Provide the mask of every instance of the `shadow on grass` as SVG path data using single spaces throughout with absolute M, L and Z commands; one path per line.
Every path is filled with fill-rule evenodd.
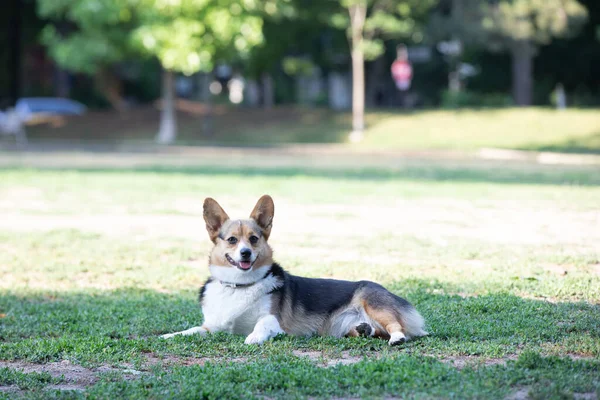
M 0 332 L 0 360 L 23 359 L 38 362 L 68 359 L 84 362 L 129 362 L 149 352 L 171 354 L 183 357 L 240 357 L 284 355 L 297 348 L 347 350 L 368 354 L 374 351 L 388 351 L 387 342 L 376 339 L 282 338 L 260 348 L 244 345 L 242 336 L 222 334 L 210 335 L 204 338 L 190 337 L 162 340 L 158 335 L 199 325 L 202 317 L 195 293 L 165 294 L 149 290 L 123 289 L 109 292 L 73 293 L 47 293 L 24 294 L 4 292 L 0 294 L 0 313 L 5 315 Z M 600 357 L 600 326 L 597 322 L 600 306 L 583 303 L 554 303 L 522 298 L 508 294 L 495 294 L 465 298 L 454 295 L 431 294 L 431 284 L 424 281 L 410 281 L 392 287 L 393 291 L 408 298 L 425 317 L 430 336 L 408 343 L 403 350 L 413 354 L 438 355 L 476 355 L 488 357 L 501 357 L 526 350 L 553 351 L 562 354 L 574 353 Z
M 460 398 L 501 398 L 520 389 L 538 398 L 565 398 L 579 392 L 591 396 L 600 388 L 600 327 L 597 323 L 598 307 L 582 303 L 549 303 L 501 293 L 471 298 L 431 293 L 430 284 L 424 281 L 409 281 L 393 286 L 395 292 L 404 295 L 413 302 L 426 318 L 431 335 L 408 343 L 402 347 L 391 348 L 382 340 L 367 338 L 294 338 L 281 336 L 261 346 L 245 346 L 241 336 L 218 333 L 204 337 L 192 336 L 165 340 L 158 338 L 159 334 L 196 326 L 202 318 L 193 292 L 166 294 L 148 290 L 124 289 L 109 292 L 20 294 L 0 292 L 0 313 L 4 314 L 0 332 L 0 360 L 20 359 L 38 363 L 65 360 L 86 365 L 125 364 L 148 370 L 144 365 L 147 355 L 166 357 L 173 363 L 168 367 L 156 368 L 132 381 L 115 374 L 101 378 L 100 382 L 74 397 L 86 394 L 101 398 L 220 398 L 334 396 L 370 397 L 388 394 L 423 397 Z M 343 352 L 366 358 L 359 362 L 327 368 L 318 367 L 316 360 L 297 355 L 297 350 L 334 358 Z M 462 369 L 438 360 L 465 356 L 483 357 L 484 365 Z M 545 357 L 550 350 L 559 355 L 579 354 L 592 355 L 595 359 L 576 360 L 571 358 Z M 0 387 L 10 377 L 0 371 Z M 484 360 L 498 356 L 500 361 L 486 364 Z M 183 363 L 186 358 L 196 362 Z
M 513 166 L 497 165 L 492 167 L 488 165 L 458 166 L 442 166 L 433 164 L 427 165 L 410 165 L 386 168 L 378 167 L 339 167 L 325 168 L 289 166 L 268 167 L 246 166 L 238 167 L 214 166 L 145 166 L 126 168 L 99 168 L 93 167 L 63 168 L 40 168 L 0 167 L 0 171 L 31 170 L 41 173 L 48 171 L 64 171 L 93 174 L 98 173 L 111 174 L 134 173 L 198 175 L 256 177 L 288 178 L 293 177 L 312 177 L 317 178 L 380 181 L 401 180 L 435 182 L 449 182 L 519 184 L 600 186 L 600 175 L 596 167 L 578 168 L 560 168 L 537 166 L 531 166 L 520 168 Z
M 554 143 L 546 145 L 536 145 L 524 146 L 522 150 L 545 151 L 567 153 L 590 154 L 600 154 L 600 131 L 591 135 L 580 137 L 570 139 L 560 143 Z
M 327 109 L 312 109 L 297 107 L 279 107 L 269 110 L 251 108 L 224 108 L 213 114 L 207 125 L 204 113 L 177 112 L 179 132 L 177 140 L 177 144 L 206 145 L 225 144 L 246 145 L 263 144 L 279 145 L 295 143 L 341 143 L 346 141 L 350 127 L 348 114 L 340 114 Z M 127 141 L 136 140 L 153 141 L 159 124 L 159 111 L 152 107 L 138 107 L 125 113 L 107 112 L 89 112 L 83 116 L 68 118 L 65 124 L 57 127 L 33 126 L 28 129 L 28 135 L 32 142 L 40 141 L 65 140 L 82 145 L 101 142 L 108 147 Z M 368 122 L 376 125 L 378 118 L 367 115 Z M 206 130 L 208 126 L 212 127 L 210 131 Z

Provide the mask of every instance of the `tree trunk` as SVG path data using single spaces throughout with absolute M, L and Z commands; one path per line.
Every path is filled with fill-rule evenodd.
M 370 107 L 374 107 L 381 106 L 379 101 L 379 97 L 383 89 L 382 82 L 381 82 L 386 73 L 385 54 L 383 54 L 374 61 L 371 66 L 368 76 L 366 91 L 366 104 Z
M 175 106 L 174 74 L 173 71 L 163 70 L 162 77 L 162 103 L 159 132 L 156 137 L 156 142 L 160 144 L 170 144 L 174 142 L 177 132 Z
M 126 110 L 126 103 L 122 95 L 123 87 L 122 81 L 120 79 L 114 72 L 107 68 L 101 68 L 95 76 L 98 91 L 103 94 L 106 99 L 110 104 L 112 108 L 119 112 L 122 112 Z
M 21 42 L 22 35 L 21 22 L 21 9 L 22 7 L 21 0 L 12 0 L 9 5 L 9 9 L 12 9 L 11 17 L 9 17 L 8 36 L 8 42 L 10 47 L 8 68 L 9 74 L 9 94 L 12 107 L 15 105 L 21 95 L 21 71 L 22 67 L 21 62 L 22 51 Z
M 57 97 L 65 98 L 69 98 L 71 90 L 70 83 L 70 79 L 68 71 L 64 69 L 57 65 L 55 67 L 55 92 Z
M 262 76 L 263 100 L 263 105 L 264 109 L 269 110 L 273 107 L 274 103 L 274 88 L 272 76 L 268 73 L 264 73 Z
M 202 123 L 202 133 L 205 138 L 213 137 L 214 133 L 212 98 L 210 87 L 212 75 L 211 73 L 202 73 L 202 94 L 201 99 L 206 108 L 203 116 Z
M 532 103 L 533 81 L 533 58 L 534 54 L 532 44 L 528 41 L 519 41 L 512 46 L 512 87 L 514 100 L 517 106 L 530 106 Z
M 352 127 L 353 129 L 350 135 L 350 141 L 358 141 L 362 140 L 364 130 L 365 86 L 364 63 L 364 52 L 362 47 L 363 35 L 363 31 L 366 15 L 366 2 L 361 2 L 350 6 L 349 10 L 351 22 L 351 47 L 352 69 Z

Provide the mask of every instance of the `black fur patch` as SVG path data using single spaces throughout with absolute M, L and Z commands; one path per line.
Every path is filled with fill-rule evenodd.
M 201 305 L 202 303 L 206 289 L 207 284 L 209 284 L 213 279 L 209 277 L 200 289 L 199 294 L 199 301 Z
M 373 329 L 369 323 L 363 322 L 355 327 L 356 331 L 362 336 L 369 336 L 373 333 Z
M 273 263 L 263 279 L 264 279 L 270 276 L 273 276 L 281 281 L 284 281 L 286 273 L 280 265 L 276 263 Z M 282 289 L 280 288 L 275 288 L 268 293 L 272 294 L 280 291 Z
M 273 263 L 267 275 L 268 276 L 269 274 L 275 276 L 273 277 L 281 278 L 283 279 L 285 275 L 285 271 L 284 270 L 279 264 L 275 263 Z
M 281 299 L 291 300 L 292 307 L 300 306 L 307 312 L 322 315 L 329 315 L 350 303 L 357 289 L 362 286 L 362 282 L 352 282 L 339 280 L 306 278 L 286 274 L 285 278 L 286 284 L 281 288 L 287 292 Z

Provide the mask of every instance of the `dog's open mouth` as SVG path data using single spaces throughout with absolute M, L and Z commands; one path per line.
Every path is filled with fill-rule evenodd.
M 240 269 L 245 271 L 249 270 L 252 266 L 252 262 L 248 261 L 243 261 L 237 262 L 232 259 L 228 254 L 225 254 L 226 258 L 229 263 L 234 266 Z

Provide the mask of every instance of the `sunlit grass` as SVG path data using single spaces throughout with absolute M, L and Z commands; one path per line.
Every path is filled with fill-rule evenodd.
M 596 110 L 570 110 L 562 112 L 550 109 L 527 109 L 436 111 L 398 115 L 383 114 L 371 124 L 366 133 L 363 145 L 374 147 L 412 149 L 428 148 L 451 149 L 476 149 L 484 147 L 494 147 L 516 149 L 545 150 L 580 152 L 600 152 L 600 113 Z

